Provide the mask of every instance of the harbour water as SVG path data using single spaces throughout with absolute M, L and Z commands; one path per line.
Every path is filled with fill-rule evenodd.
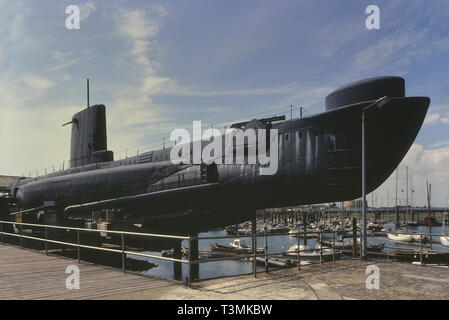
M 252 261 L 241 259 L 239 260 L 233 260 L 210 262 L 202 262 L 199 267 L 199 279 L 203 280 L 206 279 L 245 274 L 250 274 L 253 270 Z M 174 272 L 173 263 L 169 261 L 132 256 L 134 259 L 146 260 L 158 266 L 142 272 L 142 274 L 165 278 L 174 279 Z M 267 237 L 269 253 L 278 253 L 287 251 L 292 246 L 298 243 L 298 238 L 287 235 L 271 235 Z M 385 243 L 386 247 L 394 247 L 392 248 L 385 248 L 381 251 L 386 254 L 396 250 L 419 250 L 419 243 L 415 246 L 400 245 L 390 240 L 386 237 L 378 237 L 368 236 L 368 242 Z M 200 253 L 200 259 L 205 258 L 201 255 L 201 251 L 210 251 L 210 245 L 215 243 L 227 246 L 235 238 L 223 238 L 225 239 L 200 240 L 198 245 Z M 209 237 L 228 236 L 224 230 L 220 230 L 199 234 L 199 238 L 204 237 Z M 429 229 L 425 226 L 418 226 L 417 228 L 409 229 L 408 232 L 424 233 L 428 233 Z M 449 253 L 449 247 L 445 247 L 437 243 L 431 243 L 432 250 L 443 250 Z M 265 236 L 257 236 L 257 247 L 265 247 Z M 314 247 L 319 244 L 318 239 L 314 238 L 307 239 L 307 246 Z M 186 279 L 188 275 L 188 264 L 182 264 L 182 279 Z M 445 231 L 441 226 L 436 226 L 431 229 L 433 234 L 439 234 Z M 239 236 L 240 239 L 245 239 L 248 245 L 251 245 L 251 237 Z M 258 265 L 256 270 L 261 271 L 265 269 L 263 265 Z M 185 240 L 181 245 L 187 248 L 189 243 Z M 148 253 L 161 256 L 161 252 L 149 252 Z M 394 230 L 394 225 L 386 223 L 385 227 L 392 227 Z M 439 242 L 439 236 L 434 236 L 433 240 Z M 352 258 L 349 256 L 342 256 L 342 258 Z M 299 244 L 303 244 L 302 237 Z M 425 244 L 430 247 L 430 242 Z M 270 266 L 270 271 L 275 267 Z M 346 237 L 352 237 L 348 233 Z

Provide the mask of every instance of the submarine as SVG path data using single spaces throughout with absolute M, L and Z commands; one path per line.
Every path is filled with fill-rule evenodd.
M 271 175 L 262 175 L 260 162 L 226 163 L 222 161 L 196 164 L 189 161 L 174 164 L 170 159 L 171 147 L 147 152 L 116 161 L 113 152 L 107 149 L 106 107 L 102 105 L 91 106 L 75 114 L 67 125 L 71 125 L 70 163 L 67 169 L 31 178 L 23 178 L 8 185 L 8 195 L 0 201 L 8 203 L 8 209 L 1 210 L 0 218 L 26 222 L 67 226 L 85 226 L 97 212 L 115 211 L 120 221 L 113 227 L 119 230 L 188 235 L 243 222 L 252 219 L 258 209 L 352 200 L 361 197 L 361 118 L 365 111 L 366 170 L 367 174 L 366 187 L 367 193 L 372 192 L 388 178 L 404 157 L 414 141 L 422 125 L 430 103 L 430 97 L 405 97 L 405 79 L 394 76 L 384 76 L 357 81 L 336 89 L 325 98 L 325 111 L 314 115 L 288 120 L 276 118 L 254 119 L 237 125 L 244 131 L 250 128 L 266 129 L 267 137 L 276 129 L 277 149 L 277 172 Z M 380 97 L 387 97 L 382 102 L 376 103 Z M 245 156 L 251 146 L 245 145 Z

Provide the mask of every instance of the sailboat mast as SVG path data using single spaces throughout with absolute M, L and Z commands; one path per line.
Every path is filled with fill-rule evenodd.
M 411 220 L 414 221 L 415 219 L 414 220 L 413 203 L 413 194 L 414 192 L 413 187 L 412 170 L 410 170 L 410 181 L 411 179 L 410 184 L 411 184 L 410 195 L 411 197 L 410 206 Z
M 399 225 L 399 220 L 398 203 L 398 168 L 396 168 L 396 180 L 395 178 L 396 184 L 396 190 L 395 205 L 396 221 L 395 220 L 396 228 L 397 229 Z
M 431 196 L 431 185 L 429 185 L 428 180 L 426 181 L 427 187 L 427 192 L 428 210 L 428 226 L 429 230 L 430 244 L 432 239 L 431 234 L 431 206 L 430 202 Z

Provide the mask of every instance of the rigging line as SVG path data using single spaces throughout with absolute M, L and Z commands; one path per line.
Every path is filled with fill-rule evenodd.
M 230 120 L 214 123 L 213 124 L 222 124 L 248 118 L 254 116 L 269 113 L 274 111 L 285 110 L 287 111 L 290 110 L 290 106 L 282 106 L 284 107 L 280 107 L 255 113 L 244 116 Z M 209 123 L 211 124 L 213 123 Z
M 212 122 L 206 123 L 206 126 L 210 125 L 214 125 L 215 128 L 219 129 L 225 127 L 215 127 L 215 125 L 225 124 L 239 120 L 246 119 L 258 115 L 270 113 L 274 111 L 286 111 L 284 112 L 290 111 L 290 106 L 284 106 L 278 107 L 272 109 L 268 109 L 260 112 L 250 114 L 237 118 L 216 123 Z M 114 151 L 114 154 L 120 155 L 125 152 L 133 150 L 138 150 L 136 149 L 147 147 L 144 149 L 147 149 L 162 146 L 164 139 L 168 139 L 171 137 L 168 136 L 153 140 L 148 143 L 127 148 L 124 148 L 120 150 Z M 47 169 L 52 172 L 52 165 L 48 168 L 43 168 L 42 172 Z M 69 166 L 71 160 L 67 160 L 67 165 Z M 309 115 L 311 114 L 307 111 L 306 111 Z M 303 106 L 303 112 L 305 109 Z M 59 170 L 54 169 L 58 172 Z
M 225 124 L 239 120 L 246 119 L 253 116 L 269 113 L 274 111 L 278 111 L 283 110 L 288 111 L 290 107 L 288 106 L 282 106 L 284 107 L 280 107 L 263 111 L 256 113 L 251 114 L 237 118 L 220 122 L 207 122 L 204 126 L 214 125 L 214 128 L 218 129 L 220 128 L 224 128 L 224 126 L 217 126 L 215 125 Z M 117 153 L 124 152 L 128 149 L 132 149 L 130 150 L 136 149 L 142 147 L 147 147 L 154 146 L 156 145 L 151 143 L 156 142 L 161 142 L 161 143 L 156 146 L 162 145 L 163 138 L 167 139 L 170 136 L 168 136 L 155 140 L 153 140 L 146 144 L 134 146 L 133 147 L 125 148 L 118 151 L 114 151 Z M 179 125 L 180 128 L 184 125 Z
M 284 107 L 280 107 L 263 111 L 261 112 L 250 114 L 246 116 L 243 116 L 239 118 L 235 118 L 231 120 L 228 120 L 220 122 L 210 122 L 205 124 L 205 126 L 214 125 L 214 128 L 218 129 L 226 127 L 224 126 L 215 126 L 217 125 L 230 123 L 239 120 L 246 119 L 253 116 L 269 113 L 274 111 L 278 111 L 285 110 L 286 112 L 290 110 L 290 106 L 282 106 Z M 147 144 L 139 145 L 132 147 L 122 149 L 118 151 L 115 151 L 115 153 L 119 153 L 124 152 L 128 149 L 128 150 L 132 150 L 143 147 L 150 147 L 159 146 L 163 144 L 163 142 L 162 144 L 163 139 L 168 139 L 171 137 L 167 136 L 156 140 L 153 140 Z M 161 142 L 158 144 L 152 144 L 152 142 Z M 182 125 L 179 126 L 182 127 Z
M 446 211 L 448 209 L 449 195 L 449 190 L 448 188 L 448 192 L 445 205 Z

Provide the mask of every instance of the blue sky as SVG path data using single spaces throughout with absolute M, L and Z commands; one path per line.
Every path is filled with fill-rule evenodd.
M 272 115 L 288 105 L 303 106 L 312 114 L 324 111 L 324 98 L 332 90 L 349 82 L 378 75 L 396 75 L 405 77 L 407 96 L 430 96 L 432 101 L 427 119 L 412 148 L 400 167 L 400 184 L 405 184 L 405 165 L 409 166 L 413 174 L 416 204 L 425 204 L 425 180 L 429 179 L 433 186 L 433 203 L 445 206 L 449 182 L 449 3 L 445 1 L 223 1 L 90 1 L 86 2 L 58 1 L 0 1 L 0 72 L 1 149 L 0 160 L 1 174 L 21 174 L 56 167 L 69 157 L 70 128 L 59 125 L 70 120 L 71 115 L 85 106 L 85 78 L 91 78 L 91 104 L 102 103 L 107 107 L 109 149 L 117 151 L 116 157 L 123 157 L 128 147 L 128 154 L 154 147 L 176 127 L 191 127 L 191 120 L 200 120 L 208 124 L 243 119 L 250 115 Z M 365 9 L 370 3 L 380 7 L 380 30 L 365 29 Z M 77 4 L 81 10 L 80 30 L 67 30 L 65 7 Z M 387 189 L 392 203 L 394 187 L 390 178 L 376 193 L 379 205 L 387 203 Z

